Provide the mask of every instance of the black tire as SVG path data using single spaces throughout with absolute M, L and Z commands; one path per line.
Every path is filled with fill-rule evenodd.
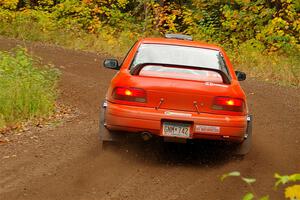
M 249 116 L 250 118 L 249 122 L 248 120 L 247 129 L 247 138 L 245 138 L 243 142 L 237 145 L 235 151 L 235 155 L 240 156 L 244 156 L 249 153 L 252 145 L 252 116 Z

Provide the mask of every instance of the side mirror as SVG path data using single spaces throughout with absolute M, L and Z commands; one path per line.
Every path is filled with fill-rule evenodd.
M 118 70 L 120 69 L 120 67 L 117 60 L 115 59 L 105 59 L 103 63 L 104 67 L 111 69 Z
M 244 81 L 246 78 L 246 73 L 239 71 L 235 71 L 235 73 L 237 77 L 238 81 Z

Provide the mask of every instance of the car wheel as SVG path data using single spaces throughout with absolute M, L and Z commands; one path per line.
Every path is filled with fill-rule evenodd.
M 250 116 L 250 120 L 248 121 L 247 128 L 247 138 L 241 143 L 237 145 L 235 151 L 235 155 L 239 156 L 243 156 L 249 153 L 250 150 L 252 145 L 252 116 Z
M 99 129 L 100 141 L 100 145 L 101 149 L 105 149 L 108 145 L 113 145 L 116 141 L 116 135 L 114 131 L 111 131 L 105 127 L 105 118 L 106 106 L 102 106 L 100 113 Z M 104 105 L 103 103 L 102 105 Z

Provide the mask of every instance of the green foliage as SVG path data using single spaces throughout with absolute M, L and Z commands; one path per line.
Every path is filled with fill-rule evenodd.
M 223 181 L 228 177 L 239 177 L 240 176 L 240 172 L 236 171 L 231 172 L 226 174 L 223 174 L 221 177 L 221 181 Z
M 240 177 L 242 181 L 250 185 L 255 182 L 256 182 L 256 179 L 252 178 L 250 178 L 242 177 L 239 171 L 233 171 L 222 175 L 221 177 L 221 181 L 224 181 L 226 178 L 231 177 Z
M 252 178 L 248 178 L 242 177 L 242 180 L 246 183 L 250 185 L 251 184 L 256 182 L 256 179 Z
M 241 176 L 240 172 L 236 171 L 234 171 L 229 173 L 221 175 L 221 181 L 224 181 L 226 178 L 231 177 L 240 177 L 240 179 L 248 185 L 252 191 L 245 194 L 242 199 L 245 200 L 251 200 L 255 199 L 262 200 L 269 200 L 269 195 L 264 196 L 259 198 L 257 194 L 255 192 L 252 186 L 252 184 L 256 182 L 256 179 L 252 178 L 246 178 Z M 300 180 L 300 174 L 284 175 L 283 176 L 278 174 L 276 172 L 274 176 L 277 180 L 275 184 L 275 188 L 277 189 L 279 185 L 285 185 L 292 182 L 299 182 Z M 300 200 L 300 185 L 293 185 L 285 188 L 285 196 L 287 199 L 294 200 Z
M 254 39 L 245 42 L 233 51 L 229 51 L 231 59 L 235 67 L 236 68 L 246 72 L 248 76 L 253 77 L 259 78 L 263 80 L 272 82 L 279 83 L 296 87 L 300 87 L 300 51 L 296 49 L 290 49 L 287 54 L 281 51 L 270 53 L 261 53 L 265 48 L 262 43 Z
M 47 116 L 53 112 L 57 93 L 56 86 L 58 75 L 58 71 L 49 66 L 40 67 L 38 61 L 30 56 L 25 49 L 19 47 L 10 52 L 0 52 L 0 125 L 0 129 L 22 121 L 31 119 L 35 117 L 42 117 Z
M 62 0 L 58 1 L 50 0 L 43 0 L 39 1 L 31 0 L 0 0 L 0 6 L 4 9 L 24 11 L 24 9 L 37 10 L 53 14 L 52 16 L 57 24 L 70 30 L 79 28 L 88 32 L 98 34 L 105 26 L 109 26 L 114 29 L 113 34 L 119 34 L 120 32 L 129 30 L 134 33 L 139 33 L 143 32 L 147 35 L 158 33 L 164 34 L 169 32 L 174 33 L 180 32 L 194 35 L 198 38 L 221 43 L 225 46 L 236 48 L 241 44 L 247 41 L 254 39 L 262 44 L 265 50 L 273 52 L 283 48 L 285 50 L 291 47 L 299 49 L 300 22 L 299 11 L 299 2 L 288 0 L 261 0 L 251 1 L 247 0 L 221 1 L 195 0 L 191 1 L 147 0 L 137 0 L 133 1 L 123 0 Z
M 299 12 L 297 12 L 297 1 L 285 0 L 260 0 L 252 1 L 246 0 L 224 1 L 215 1 L 197 0 L 195 4 L 199 9 L 202 16 L 199 24 L 201 24 L 200 33 L 204 31 L 215 41 L 225 43 L 225 45 L 232 47 L 236 47 L 245 42 L 251 39 L 255 39 L 263 44 L 266 50 L 271 51 L 275 51 L 292 46 L 299 48 L 300 23 Z
M 254 199 L 254 195 L 251 193 L 246 193 L 248 194 L 244 195 L 243 200 L 250 200 Z
M 46 0 L 39 1 L 33 0 L 22 0 L 16 1 L 0 0 L 0 34 L 12 37 L 36 41 L 46 41 L 77 49 L 104 51 L 119 57 L 123 56 L 132 43 L 140 37 L 161 35 L 165 33 L 183 33 L 192 35 L 197 40 L 202 40 L 212 43 L 216 43 L 224 47 L 237 68 L 245 71 L 249 76 L 285 85 L 300 86 L 300 5 L 299 1 L 283 0 L 258 0 L 254 1 L 246 0 L 191 0 L 187 1 L 153 0 Z
M 277 180 L 277 182 L 275 184 L 276 189 L 279 185 L 283 185 L 289 183 L 289 182 L 293 182 L 300 181 L 300 173 L 296 174 L 288 175 L 284 175 L 282 176 L 277 173 L 276 172 L 274 176 Z
M 18 4 L 18 0 L 0 0 L 0 7 L 2 7 L 6 9 L 13 10 L 15 10 L 16 9 Z

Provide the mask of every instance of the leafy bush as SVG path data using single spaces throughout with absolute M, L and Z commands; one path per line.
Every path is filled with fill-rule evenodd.
M 155 33 L 180 32 L 195 35 L 199 38 L 216 42 L 231 47 L 237 47 L 242 43 L 254 39 L 262 43 L 266 50 L 271 52 L 291 47 L 299 49 L 300 21 L 299 15 L 300 5 L 298 1 L 284 0 L 261 0 L 251 1 L 247 0 L 221 1 L 214 0 L 210 1 L 206 0 L 173 1 L 167 0 L 137 0 L 133 1 L 123 0 L 62 0 L 58 1 L 50 0 L 37 1 L 33 0 L 13 0 L 15 1 L 0 0 L 1 13 L 5 10 L 10 10 L 20 12 L 31 10 L 39 10 L 42 18 L 45 14 L 51 14 L 55 25 L 59 25 L 70 30 L 79 28 L 88 32 L 97 34 L 102 31 L 103 27 L 111 26 L 114 29 L 113 34 L 118 34 L 123 31 L 130 31 L 134 33 L 146 32 L 146 34 L 151 35 Z M 32 15 L 39 18 L 33 11 Z M 46 24 L 51 26 L 54 24 Z
M 290 49 L 288 53 L 284 53 L 280 51 L 271 53 L 262 53 L 264 46 L 259 42 L 255 40 L 249 40 L 241 45 L 233 51 L 229 51 L 231 59 L 235 67 L 240 70 L 245 71 L 251 77 L 255 77 L 267 81 L 298 87 L 300 86 L 300 52 L 295 49 Z
M 225 1 L 213 0 L 191 0 L 187 1 L 153 0 L 136 0 L 132 1 L 124 0 L 45 0 L 41 1 L 31 0 L 16 0 L 12 1 L 0 0 L 0 35 L 36 41 L 45 41 L 77 49 L 83 49 L 107 52 L 118 57 L 123 56 L 129 47 L 140 37 L 161 35 L 165 33 L 183 33 L 192 35 L 197 40 L 202 40 L 223 46 L 234 62 L 235 66 L 256 77 L 285 85 L 300 86 L 300 68 L 299 64 L 300 56 L 300 20 L 299 16 L 300 6 L 299 1 L 283 0 L 258 0 L 254 1 L 244 0 Z
M 197 34 L 206 33 L 206 37 L 210 37 L 215 41 L 220 42 L 226 45 L 234 48 L 249 40 L 254 39 L 262 43 L 266 50 L 271 51 L 275 51 L 292 46 L 299 49 L 300 22 L 299 13 L 300 7 L 298 1 L 284 0 L 259 0 L 253 1 L 245 0 L 223 1 L 218 1 L 196 0 L 194 5 L 198 8 L 199 22 L 199 26 L 194 28 L 199 29 Z
M 285 197 L 290 200 L 300 200 L 300 186 L 297 182 L 299 183 L 300 179 L 300 173 L 298 173 L 290 175 L 281 175 L 277 173 L 275 173 L 274 178 L 276 179 L 276 183 L 274 185 L 274 189 L 277 190 L 280 185 L 283 185 L 290 184 L 290 185 L 285 188 Z M 260 197 L 259 196 L 255 191 L 252 185 L 257 181 L 253 178 L 243 177 L 239 171 L 234 171 L 228 173 L 221 176 L 221 181 L 224 181 L 226 178 L 231 177 L 236 177 L 240 178 L 243 182 L 247 184 L 251 191 L 245 194 L 242 199 L 245 200 L 255 200 L 253 199 L 262 200 L 270 200 L 269 195 L 267 195 Z M 295 183 L 296 181 L 296 185 L 291 185 L 291 184 Z
M 49 115 L 54 111 L 56 96 L 57 98 L 57 90 L 56 86 L 59 74 L 57 70 L 49 66 L 40 66 L 38 60 L 30 56 L 25 49 L 19 47 L 10 52 L 6 52 L 4 51 L 0 52 L 0 129 L 25 120 L 29 120 L 35 117 L 44 117 Z

